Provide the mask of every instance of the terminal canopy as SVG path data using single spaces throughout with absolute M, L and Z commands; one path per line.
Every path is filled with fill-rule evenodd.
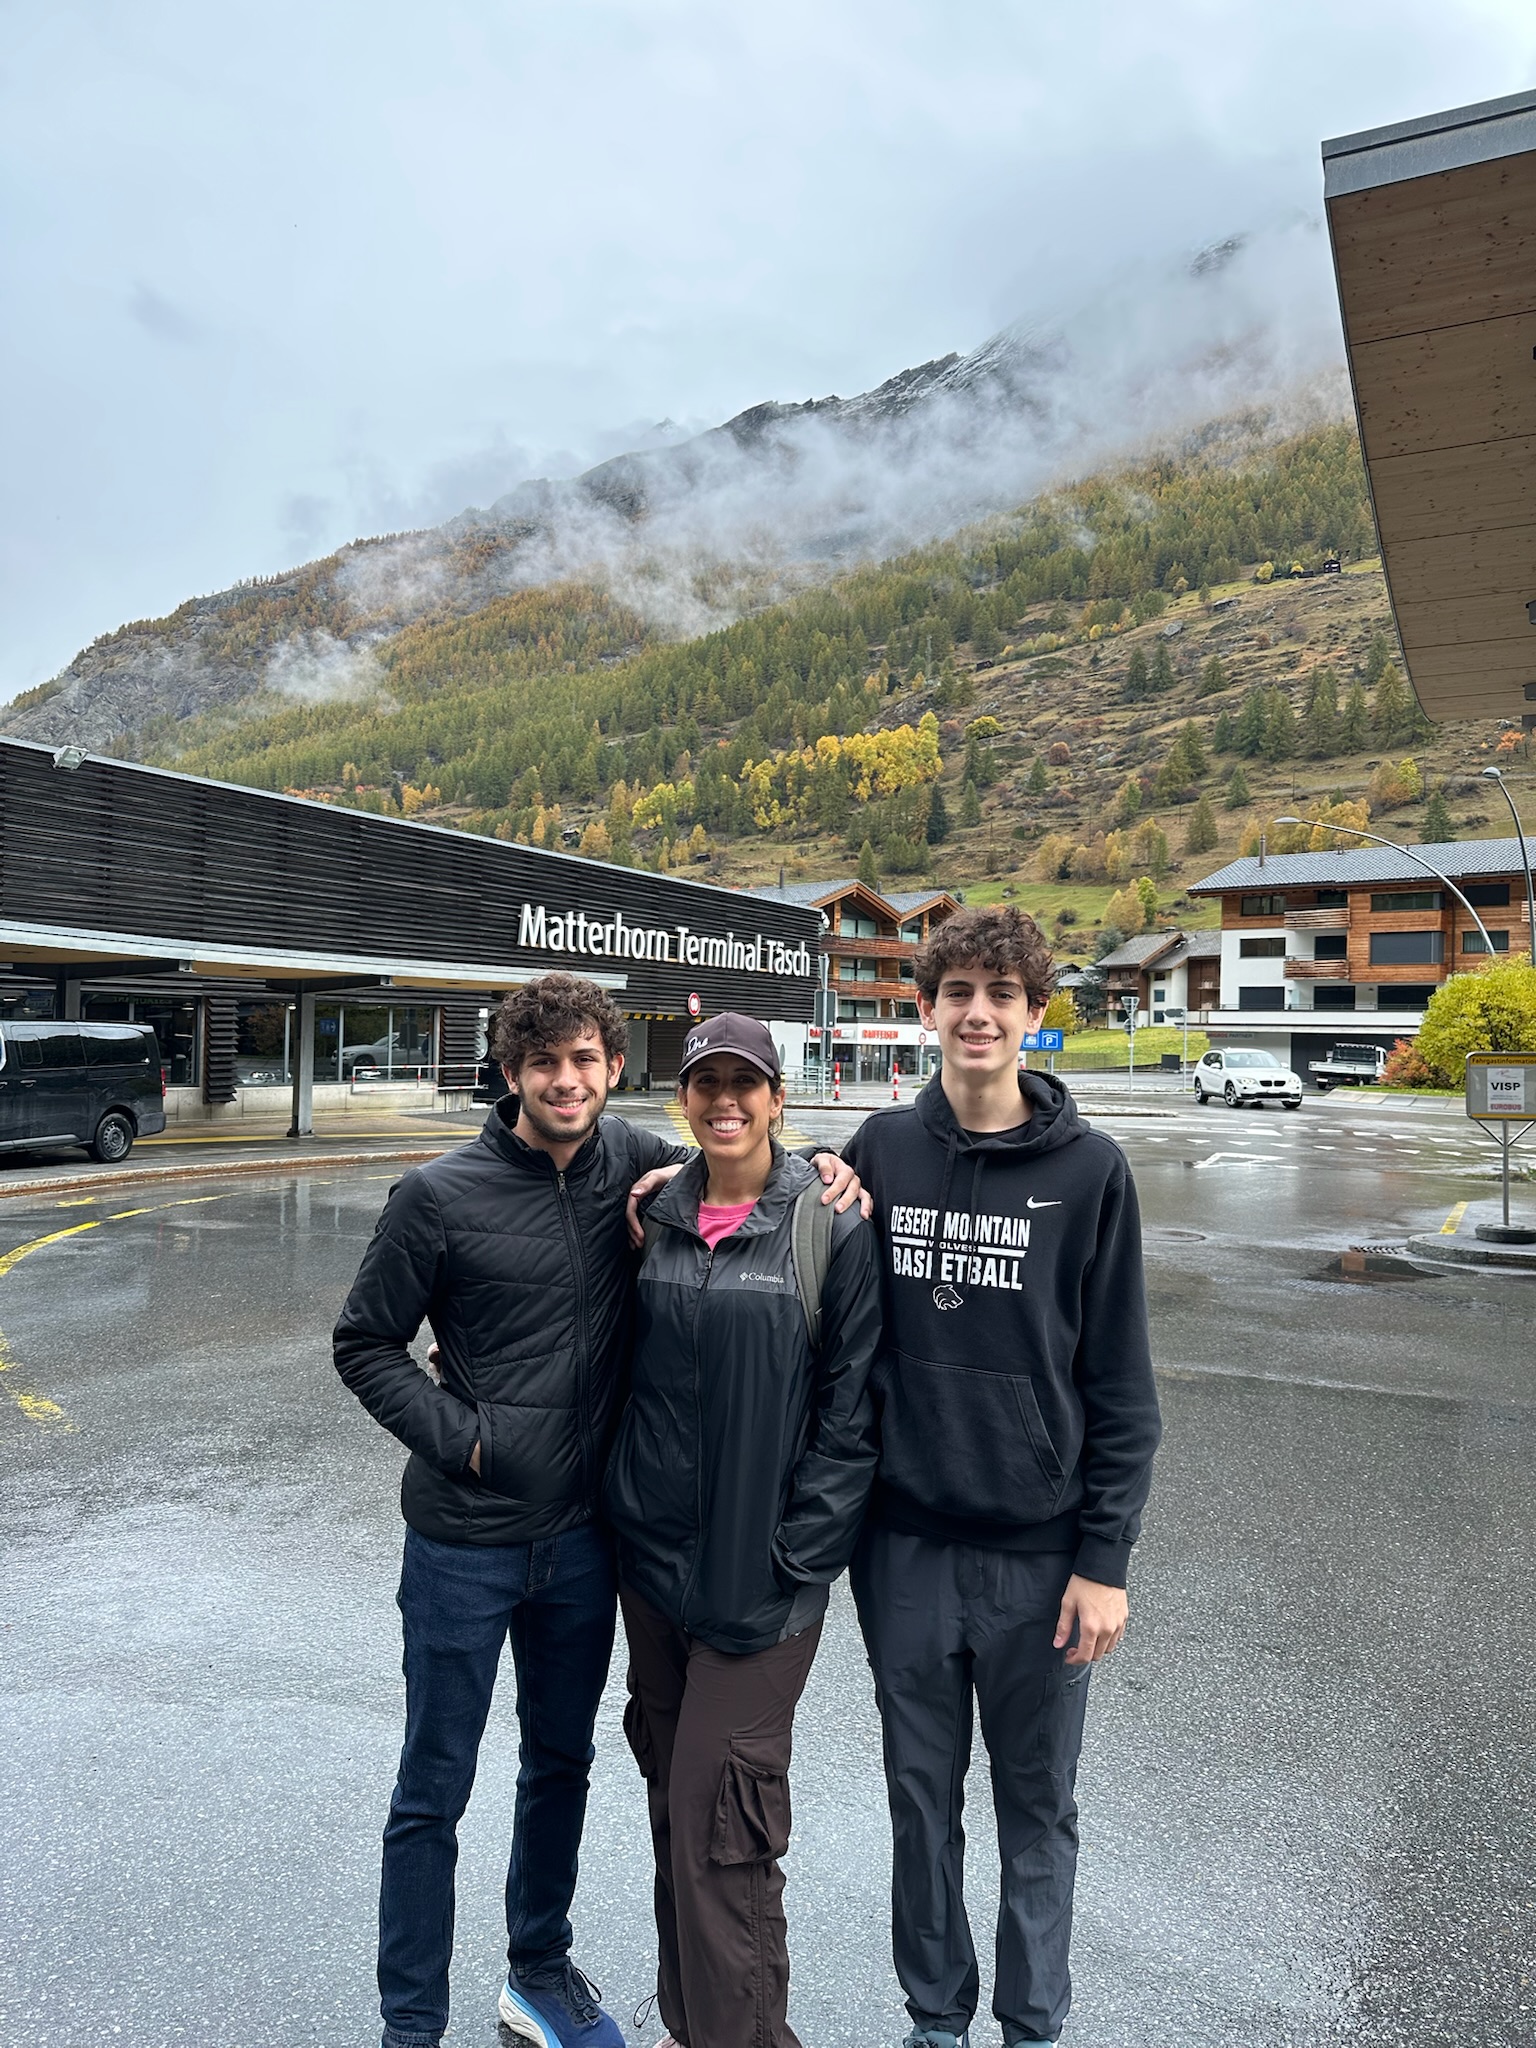
M 1387 581 L 1410 677 L 1424 711 L 1437 721 L 1503 716 L 1536 722 L 1536 90 L 1324 143 L 1325 197 L 1352 381 Z

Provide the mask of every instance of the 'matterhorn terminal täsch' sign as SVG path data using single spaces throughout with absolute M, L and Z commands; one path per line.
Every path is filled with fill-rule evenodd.
M 745 939 L 728 930 L 723 936 L 700 933 L 683 924 L 666 927 L 628 923 L 618 909 L 597 919 L 580 909 L 556 913 L 543 904 L 523 902 L 520 913 L 518 943 L 523 948 L 613 960 L 635 960 L 715 968 L 782 977 L 809 976 L 812 972 L 812 954 L 804 940 L 795 946 L 760 934 Z

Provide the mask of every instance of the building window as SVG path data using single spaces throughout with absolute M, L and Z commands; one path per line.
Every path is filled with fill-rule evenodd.
M 1487 951 L 1482 933 L 1477 931 L 1466 931 L 1461 936 L 1461 949 L 1463 953 L 1482 954 Z M 1508 953 L 1510 935 L 1508 929 L 1491 929 L 1488 934 L 1494 953 Z
M 1340 889 L 1319 889 L 1316 893 L 1316 907 L 1321 908 L 1348 908 L 1348 892 Z
M 1443 893 L 1438 890 L 1417 890 L 1413 891 L 1372 892 L 1371 909 L 1373 913 L 1385 913 L 1440 910 L 1443 906 Z
M 1283 915 L 1286 908 L 1286 897 L 1282 894 L 1256 894 L 1241 896 L 1240 901 L 1240 916 L 1253 917 Z
M 840 931 L 843 936 L 850 937 L 874 938 L 879 936 L 879 929 L 875 920 L 867 916 L 844 909 L 840 916 Z
M 854 1021 L 877 1018 L 878 1004 L 872 1000 L 840 1000 L 837 1007 L 839 1022 Z
M 1319 960 L 1341 960 L 1347 958 L 1348 946 L 1347 935 L 1342 933 L 1335 934 L 1318 934 L 1315 940 L 1314 957 Z
M 919 1013 L 917 1003 L 908 1001 L 898 1001 L 893 1004 L 893 1014 L 899 1019 L 909 1021 L 917 1021 Z
M 1429 930 L 1374 932 L 1370 934 L 1369 958 L 1372 965 L 1439 964 L 1444 960 L 1444 934 L 1438 929 Z
M 282 1001 L 241 1002 L 236 1005 L 236 1082 L 242 1086 L 282 1085 L 291 1082 L 289 1058 L 290 1005 Z
M 198 1060 L 199 1033 L 198 1029 L 199 1007 L 196 1001 L 154 997 L 129 997 L 97 995 L 87 992 L 81 997 L 82 1018 L 93 1021 L 129 1021 L 151 1025 L 155 1033 L 167 1086 L 195 1086 L 200 1079 Z
M 315 1015 L 315 1078 L 316 1082 L 397 1080 L 419 1080 L 435 1073 L 435 1009 L 416 1005 L 398 1007 L 358 1004 L 317 1004 Z
M 915 981 L 915 964 L 910 960 L 903 960 L 898 962 L 898 978 L 907 981 Z
M 1285 954 L 1285 940 L 1283 936 L 1257 936 L 1240 938 L 1239 956 L 1244 959 L 1267 958 L 1283 958 Z
M 840 969 L 840 979 L 845 981 L 864 982 L 872 982 L 878 979 L 878 963 L 871 959 L 843 958 Z
M 920 919 L 902 925 L 900 929 L 900 937 L 905 943 L 916 944 L 921 943 L 923 934 Z
M 1238 993 L 1238 1009 L 1243 1010 L 1282 1010 L 1285 1006 L 1285 990 L 1282 985 L 1240 986 Z
M 1435 985 L 1404 985 L 1384 987 L 1379 992 L 1379 998 L 1388 999 L 1380 1006 L 1408 1009 L 1422 1010 L 1428 1003 L 1435 992 Z
M 1476 907 L 1507 907 L 1510 902 L 1510 886 L 1508 882 L 1492 883 L 1469 883 L 1464 885 L 1462 893 L 1470 904 Z
M 1353 1010 L 1356 1006 L 1356 991 L 1353 985 L 1322 982 L 1314 988 L 1314 1007 L 1318 1009 L 1334 1009 Z

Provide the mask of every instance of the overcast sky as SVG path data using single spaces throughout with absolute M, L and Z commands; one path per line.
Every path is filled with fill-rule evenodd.
M 525 475 L 565 473 L 618 450 L 659 420 L 711 424 L 758 400 L 854 392 L 1023 317 L 1045 325 L 1105 296 L 1129 267 L 1173 260 L 1221 236 L 1320 213 L 1320 138 L 1520 89 L 1536 80 L 1536 10 L 1528 0 L 1372 0 L 1241 8 L 1227 0 L 922 0 L 302 0 L 0 0 L 0 172 L 4 185 L 0 699 L 51 675 L 98 632 L 370 532 L 428 522 L 497 496 Z

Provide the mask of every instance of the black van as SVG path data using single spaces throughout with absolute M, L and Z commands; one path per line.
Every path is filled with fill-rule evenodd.
M 0 1152 L 78 1144 L 86 1146 L 97 1160 L 114 1163 L 127 1157 L 136 1137 L 165 1130 L 164 1085 L 158 1042 L 148 1025 L 24 1020 L 0 1024 Z

